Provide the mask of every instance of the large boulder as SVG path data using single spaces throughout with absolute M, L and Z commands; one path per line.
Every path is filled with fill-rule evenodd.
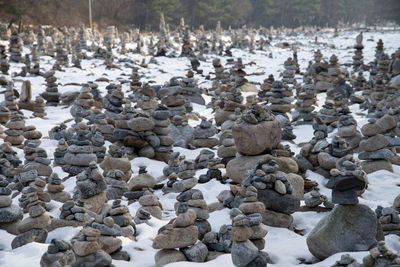
M 321 260 L 339 252 L 365 251 L 371 248 L 377 241 L 376 239 L 378 226 L 375 213 L 367 206 L 360 204 L 355 205 L 337 205 L 330 213 L 320 220 L 313 230 L 310 233 L 307 238 L 307 244 L 310 251 L 314 256 Z
M 251 124 L 244 121 L 239 123 L 235 123 L 232 128 L 232 132 L 237 150 L 240 154 L 247 155 L 258 155 L 264 152 L 269 152 L 274 149 L 278 146 L 281 140 L 281 130 L 280 123 L 276 120 L 271 121 L 264 121 L 257 124 Z

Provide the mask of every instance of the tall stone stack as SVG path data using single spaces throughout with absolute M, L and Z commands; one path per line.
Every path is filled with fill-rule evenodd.
M 20 113 L 18 104 L 17 99 L 17 94 L 16 96 L 17 91 L 14 89 L 14 85 L 13 82 L 8 82 L 4 95 L 4 102 L 1 103 L 12 113 L 10 114 L 16 114 Z
M 375 65 L 379 64 L 378 63 L 378 61 L 380 57 L 384 52 L 384 44 L 382 40 L 383 39 L 379 39 L 377 43 L 377 45 L 375 51 Z
M 356 43 L 354 46 L 355 49 L 353 59 L 353 67 L 355 70 L 359 70 L 363 69 L 363 53 L 364 45 L 362 44 L 363 38 L 362 31 L 356 38 Z
M 7 24 L 3 23 L 1 23 L 0 26 L 0 40 L 4 40 L 3 41 L 9 40 L 9 37 L 10 33 L 7 27 Z
M 40 96 L 36 96 L 35 100 L 33 104 L 34 106 L 32 112 L 33 110 L 33 114 L 31 114 L 35 117 L 39 117 L 42 118 L 46 116 L 48 114 L 45 112 L 45 108 L 46 104 L 44 99 Z
M 188 26 L 185 26 L 183 33 L 182 42 L 181 54 L 182 58 L 183 56 L 187 57 L 191 55 L 193 53 L 190 41 L 190 37 L 189 28 Z
M 0 174 L 4 176 L 8 179 L 13 179 L 14 176 L 20 173 L 23 169 L 21 165 L 22 165 L 22 161 L 18 158 L 17 153 L 17 152 L 13 150 L 12 145 L 8 142 L 3 142 L 0 146 L 0 155 L 2 159 L 1 160 L 2 164 L 0 170 Z
M 64 157 L 67 152 L 68 146 L 67 142 L 63 139 L 65 138 L 61 138 L 58 143 L 56 150 L 55 148 L 54 156 L 54 160 L 53 165 L 56 166 L 63 166 L 65 163 Z
M 37 41 L 38 51 L 40 55 L 44 55 L 45 54 L 46 46 L 44 38 L 45 38 L 45 34 L 43 29 L 41 25 L 38 25 L 37 34 Z
M 331 169 L 331 177 L 328 182 L 327 187 L 332 189 L 332 202 L 337 204 L 330 213 L 321 219 L 307 237 L 307 244 L 310 251 L 318 259 L 322 260 L 338 252 L 351 251 L 368 251 L 372 246 L 376 244 L 377 240 L 382 233 L 379 229 L 375 213 L 367 205 L 358 204 L 358 194 L 364 190 L 368 182 L 366 174 L 350 154 L 340 160 L 337 164 L 335 169 Z M 341 231 L 342 235 L 337 235 L 338 231 Z
M 132 176 L 131 165 L 129 160 L 126 156 L 125 154 L 126 148 L 122 147 L 118 147 L 118 146 L 113 144 L 109 146 L 108 154 L 109 153 L 101 163 L 100 166 L 103 170 L 105 175 L 108 171 L 114 170 L 119 170 L 123 172 L 123 180 L 127 182 L 131 177 Z
M 201 90 L 197 87 L 197 82 L 194 78 L 194 73 L 190 69 L 186 75 L 186 77 L 181 80 L 180 85 L 182 88 L 182 92 L 184 96 L 186 101 L 185 106 L 189 103 L 189 104 L 194 103 L 201 105 L 205 105 L 205 101 L 201 95 L 202 94 Z
M 0 70 L 4 75 L 8 75 L 8 71 L 10 66 L 8 62 L 8 57 L 6 53 L 6 50 L 4 45 L 0 45 Z
M 0 229 L 5 230 L 10 233 L 17 234 L 16 226 L 22 218 L 23 216 L 22 210 L 16 205 L 12 204 L 12 200 L 10 196 L 12 192 L 11 187 L 10 189 L 10 184 L 6 177 L 0 174 Z
M 25 128 L 25 123 L 22 116 L 18 114 L 11 114 L 10 119 L 4 126 L 8 129 L 4 131 L 6 135 L 5 139 L 4 137 L 4 142 L 8 142 L 12 145 L 14 146 L 18 146 L 22 144 L 24 140 L 23 132 L 24 126 Z
M 179 84 L 179 80 L 175 77 L 172 77 L 169 82 L 168 86 L 164 87 L 159 90 L 159 93 L 162 98 L 162 99 L 161 103 L 167 106 L 171 114 L 171 117 L 178 115 L 183 116 L 186 112 L 185 103 L 185 99 L 183 95 L 182 94 L 182 89 Z
M 284 69 L 285 69 L 282 74 L 283 77 L 281 81 L 287 84 L 295 84 L 296 63 L 294 61 L 290 56 L 284 63 Z
M 21 40 L 17 31 L 14 29 L 11 34 L 10 38 L 9 51 L 9 58 L 10 62 L 23 62 L 22 54 L 22 45 Z
M 124 195 L 124 193 L 128 191 L 128 185 L 124 179 L 124 174 L 122 171 L 118 170 L 111 170 L 105 173 L 105 181 L 107 184 L 106 195 L 108 200 L 119 199 Z
M 368 113 L 375 113 L 377 110 L 378 103 L 384 100 L 385 94 L 385 87 L 384 78 L 382 74 L 377 74 L 369 95 L 369 100 L 370 104 L 368 108 Z
M 164 105 L 159 105 L 156 109 L 151 112 L 153 122 L 155 126 L 153 130 L 159 140 L 159 146 L 155 148 L 155 159 L 161 161 L 168 162 L 170 155 L 172 152 L 172 147 L 175 141 L 169 136 L 170 130 L 170 122 L 169 118 L 170 116 L 170 112 L 167 107 L 163 106 Z M 156 138 L 152 137 L 156 143 L 157 142 Z
M 251 207 L 252 202 L 245 202 L 245 206 L 243 203 L 243 207 L 246 206 L 246 213 L 244 214 L 236 210 L 231 212 L 232 222 L 233 227 L 229 234 L 233 239 L 231 251 L 231 255 L 233 264 L 238 267 L 249 266 L 267 266 L 269 259 L 269 255 L 265 252 L 261 251 L 264 249 L 265 243 L 264 237 L 268 232 L 265 225 L 262 222 L 262 217 L 255 205 Z M 253 190 L 256 188 L 252 187 L 248 190 L 248 195 L 244 200 L 249 201 L 256 200 L 258 194 Z M 258 201 L 253 203 L 259 203 Z
M 94 105 L 94 99 L 93 94 L 92 94 L 88 84 L 83 84 L 78 96 L 70 110 L 71 115 L 75 118 L 85 118 L 90 116 L 91 114 L 91 110 Z
M 377 63 L 377 69 L 378 73 L 382 74 L 386 79 L 386 77 L 389 70 L 390 60 L 390 59 L 389 55 L 385 53 L 382 53 L 379 57 Z
M 144 83 L 136 92 L 136 94 L 130 94 L 129 97 L 134 101 L 132 102 L 136 102 L 136 107 L 140 108 L 145 111 L 149 110 L 149 111 L 157 108 L 158 104 L 158 100 L 157 95 L 154 89 L 147 83 Z
M 286 85 L 285 85 L 280 81 L 274 81 L 270 90 L 267 94 L 268 98 L 269 96 L 269 101 L 271 104 L 269 107 L 271 111 L 275 114 L 279 114 L 283 115 L 291 110 L 293 98 L 292 99 L 293 94 L 292 90 Z
M 47 72 L 42 76 L 45 78 L 46 84 L 46 91 L 41 94 L 42 97 L 47 101 L 45 105 L 53 106 L 57 106 L 60 100 L 60 95 L 62 95 L 58 92 L 58 88 L 57 79 L 54 75 L 56 71 L 52 70 Z
M 351 148 L 355 149 L 358 147 L 362 137 L 361 133 L 357 130 L 357 122 L 350 113 L 349 115 L 344 115 L 340 116 L 338 124 L 338 136 L 344 138 Z
M 124 95 L 124 94 L 121 89 L 121 85 L 111 84 L 109 84 L 106 88 L 108 93 L 105 97 L 105 102 L 104 107 L 106 110 L 105 112 L 106 116 L 111 117 L 109 118 L 117 119 L 119 115 L 123 110 L 123 105 L 126 101 Z
M 88 50 L 86 38 L 86 33 L 83 23 L 80 27 L 79 32 L 79 42 L 80 46 L 82 49 L 83 50 Z
M 91 140 L 91 134 L 88 129 L 86 124 L 82 123 L 79 123 L 75 134 L 70 141 L 71 145 L 68 147 L 67 152 L 64 156 L 65 165 L 61 168 L 72 176 L 76 175 L 87 169 L 92 161 L 97 162 L 97 158 L 93 151 Z
M 107 187 L 103 176 L 98 169 L 95 161 L 91 161 L 87 169 L 77 175 L 76 189 L 77 189 L 74 199 L 76 198 L 84 203 L 84 207 L 94 212 L 99 214 L 103 209 L 103 205 L 106 201 L 106 194 L 104 191 Z
M 232 133 L 232 130 L 226 130 L 224 131 L 223 131 L 219 140 L 220 144 L 218 148 L 217 155 L 222 159 L 221 162 L 222 163 L 226 165 L 228 162 L 236 156 L 237 151 Z
M 103 161 L 105 156 L 106 150 L 104 138 L 100 132 L 96 130 L 92 136 L 92 141 L 91 139 L 93 151 L 97 158 L 97 162 L 100 163 Z
M 142 82 L 140 82 L 140 77 L 141 79 L 139 72 L 139 68 L 137 67 L 133 67 L 132 69 L 132 73 L 130 77 L 131 80 L 130 85 L 131 90 L 135 92 L 137 90 L 142 86 Z
M 387 148 L 389 143 L 385 136 L 381 134 L 383 130 L 380 124 L 376 123 L 376 119 L 369 119 L 367 124 L 363 125 L 361 132 L 364 136 L 359 145 L 362 152 L 359 153 L 358 158 L 361 160 L 365 160 L 361 164 L 362 168 L 366 173 L 370 173 L 379 170 L 386 170 L 393 173 L 393 168 L 390 161 L 394 156 L 393 152 Z
M 61 66 L 66 66 L 67 68 L 69 64 L 68 54 L 67 50 L 64 48 L 63 44 L 60 39 L 56 44 L 56 59 L 57 63 Z
M 25 212 L 29 212 L 29 216 L 20 222 L 20 223 L 17 227 L 20 234 L 15 237 L 11 245 L 13 249 L 24 245 L 31 242 L 35 242 L 44 243 L 47 237 L 48 232 L 47 229 L 51 222 L 51 218 L 46 212 L 45 206 L 44 202 L 50 202 L 50 197 L 43 190 L 46 184 L 46 181 L 38 177 L 37 177 L 31 185 L 23 189 L 21 198 L 19 200 L 19 205 Z
M 362 95 L 369 95 L 369 93 L 366 94 L 364 91 L 368 89 L 367 86 L 367 81 L 365 77 L 364 76 L 362 71 L 359 71 L 357 76 L 354 82 L 353 83 L 353 87 L 355 91 L 363 91 Z
M 269 92 L 272 87 L 272 85 L 275 80 L 273 75 L 271 73 L 266 80 L 265 78 L 262 85 L 261 83 L 260 89 L 262 89 L 257 93 L 258 97 L 261 102 L 267 101 L 268 99 L 267 93 Z
M 304 78 L 305 82 L 299 92 L 297 96 L 297 100 L 295 106 L 296 113 L 292 114 L 293 120 L 296 120 L 296 124 L 312 124 L 313 119 L 315 115 L 313 112 L 315 108 L 314 103 L 315 105 L 316 91 L 315 86 L 310 78 Z
M 330 78 L 331 88 L 335 87 L 340 75 L 342 75 L 342 71 L 338 63 L 338 59 L 336 55 L 334 54 L 330 57 L 329 61 L 328 70 L 328 74 Z

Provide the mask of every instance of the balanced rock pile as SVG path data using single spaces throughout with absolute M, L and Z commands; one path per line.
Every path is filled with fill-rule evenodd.
M 84 202 L 84 207 L 96 213 L 100 213 L 106 200 L 106 194 L 104 191 L 107 187 L 103 176 L 100 172 L 97 167 L 96 162 L 92 161 L 86 170 L 77 175 L 77 180 L 76 184 L 77 190 L 77 194 L 82 202 Z
M 48 102 L 45 104 L 52 106 L 57 106 L 60 100 L 60 94 L 58 91 L 57 79 L 54 75 L 55 73 L 54 69 L 43 74 L 43 78 L 44 77 L 47 84 L 46 91 L 40 95 Z
M 67 242 L 61 239 L 52 239 L 50 244 L 46 252 L 42 256 L 40 262 L 41 267 L 64 266 L 74 266 L 75 260 L 75 255 L 72 249 L 72 245 Z
M 120 226 L 122 236 L 130 238 L 134 239 L 133 238 L 136 230 L 135 226 L 132 221 L 132 217 L 127 206 L 121 204 L 121 200 L 114 200 L 112 204 L 111 208 L 108 212 L 108 217 L 111 217 L 114 221 L 114 223 Z
M 50 198 L 43 190 L 46 184 L 45 180 L 40 178 L 36 178 L 33 184 L 23 189 L 21 198 L 19 200 L 19 204 L 22 209 L 29 212 L 29 216 L 19 223 L 17 227 L 20 234 L 15 237 L 11 244 L 13 249 L 24 245 L 31 242 L 37 242 L 44 243 L 46 239 L 48 234 L 47 229 L 51 222 L 50 216 L 46 214 L 46 211 L 44 201 L 49 203 Z
M 390 159 L 394 157 L 393 152 L 386 148 L 389 143 L 385 136 L 381 134 L 383 128 L 377 123 L 375 119 L 369 119 L 367 124 L 363 125 L 361 129 L 362 134 L 364 135 L 364 139 L 360 143 L 360 150 L 362 151 L 358 156 L 359 160 L 364 160 L 362 163 L 363 170 L 368 173 L 370 173 L 379 170 L 385 170 L 393 172 L 393 168 Z
M 340 116 L 338 124 L 338 136 L 344 138 L 349 145 L 350 147 L 354 149 L 358 147 L 362 137 L 361 133 L 357 130 L 357 122 L 353 117 L 353 116 L 349 114 L 350 115 L 344 115 Z
M 211 148 L 217 145 L 218 143 L 218 139 L 214 137 L 212 137 L 216 134 L 217 130 L 216 127 L 212 125 L 212 121 L 207 121 L 205 117 L 202 117 L 202 120 L 199 126 L 196 127 L 193 132 L 193 138 L 194 138 L 192 142 L 194 146 L 194 147 L 198 148 L 205 147 Z
M 72 145 L 68 146 L 67 152 L 64 157 L 65 165 L 61 168 L 72 176 L 76 175 L 87 169 L 92 161 L 97 162 L 97 157 L 93 152 L 93 148 L 90 140 L 91 134 L 88 129 L 86 123 L 79 123 L 77 128 L 76 133 L 71 141 Z
M 66 187 L 62 184 L 62 180 L 59 178 L 58 174 L 53 172 L 50 176 L 48 180 L 49 182 L 47 186 L 48 193 L 53 200 L 58 201 L 64 203 L 69 200 L 71 199 L 71 195 L 67 192 L 62 190 Z
M 377 237 L 384 235 L 379 229 L 377 219 L 375 213 L 367 206 L 358 203 L 358 193 L 366 188 L 367 181 L 366 174 L 352 156 L 348 155 L 340 160 L 337 164 L 337 168 L 331 170 L 332 177 L 329 180 L 327 187 L 332 189 L 332 202 L 338 204 L 329 214 L 322 218 L 310 233 L 307 238 L 307 244 L 311 253 L 319 259 L 324 259 L 336 253 L 346 251 L 365 251 L 371 248 L 377 241 Z M 338 231 L 343 234 L 337 235 Z
M 169 118 L 170 116 L 170 112 L 167 107 L 163 106 L 164 105 L 159 105 L 156 109 L 151 112 L 153 122 L 155 126 L 152 131 L 157 135 L 149 138 L 149 140 L 154 143 L 155 154 L 154 158 L 161 161 L 168 162 L 169 156 L 172 152 L 172 145 L 174 144 L 174 140 L 169 136 L 170 130 L 171 132 L 170 126 L 170 122 Z
M 254 186 L 258 191 L 258 200 L 264 204 L 267 212 L 261 214 L 265 217 L 264 223 L 268 225 L 275 226 L 277 225 L 271 225 L 273 220 L 268 220 L 268 217 L 273 216 L 277 216 L 279 212 L 281 217 L 286 219 L 287 225 L 281 226 L 279 227 L 290 227 L 290 223 L 293 220 L 290 215 L 299 209 L 300 205 L 300 199 L 295 195 L 287 174 L 279 170 L 279 166 L 276 161 L 267 157 L 259 161 L 256 165 L 250 172 L 248 177 L 242 182 L 243 186 Z
M 6 178 L 2 175 L 0 175 L 0 229 L 2 229 L 13 234 L 17 234 L 16 226 L 22 218 L 23 214 L 21 209 L 16 205 L 12 204 L 12 200 L 10 196 L 12 192 L 10 188 L 9 183 Z
M 154 194 L 149 191 L 146 191 L 139 199 L 139 204 L 143 206 L 137 210 L 136 217 L 140 218 L 140 214 L 143 210 L 147 212 L 152 216 L 160 220 L 162 219 L 162 206 L 158 199 Z
M 375 211 L 377 217 L 382 227 L 382 229 L 385 235 L 391 234 L 395 234 L 399 235 L 400 233 L 400 220 L 399 211 L 394 207 L 387 207 L 383 208 L 382 206 L 378 206 Z

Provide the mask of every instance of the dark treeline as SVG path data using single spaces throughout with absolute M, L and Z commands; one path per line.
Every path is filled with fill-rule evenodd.
M 318 26 L 335 26 L 342 23 L 365 23 L 369 25 L 388 22 L 400 23 L 400 0 L 92 0 L 93 22 L 101 28 L 111 24 L 122 28 L 134 26 L 144 30 L 158 30 L 160 14 L 164 13 L 166 22 L 173 28 L 180 23 L 180 18 L 184 17 L 186 24 L 196 28 L 202 24 L 206 29 L 215 27 L 217 21 L 221 21 L 222 27 L 226 28 L 230 26 L 236 28 L 244 25 L 257 27 L 262 26 L 279 26 L 294 27 L 311 25 Z M 50 24 L 60 26 L 76 26 L 82 23 L 88 24 L 88 0 L 0 0 L 0 20 L 14 23 Z

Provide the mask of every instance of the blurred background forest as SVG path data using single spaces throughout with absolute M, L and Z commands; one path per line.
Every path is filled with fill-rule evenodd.
M 261 26 L 279 26 L 294 27 L 311 25 L 318 26 L 335 26 L 339 24 L 363 23 L 370 25 L 388 23 L 400 23 L 400 0 L 92 0 L 93 23 L 103 30 L 108 25 L 114 25 L 120 28 L 137 27 L 143 30 L 158 30 L 160 14 L 164 13 L 166 21 L 172 29 L 179 24 L 180 17 L 184 17 L 186 24 L 196 28 L 202 24 L 206 29 L 215 27 L 217 21 L 221 21 L 222 27 L 226 28 L 230 26 L 236 28 L 244 25 L 256 27 Z M 58 26 L 76 26 L 81 23 L 88 24 L 88 0 L 0 0 L 0 20 L 7 23 L 24 24 L 50 24 Z

